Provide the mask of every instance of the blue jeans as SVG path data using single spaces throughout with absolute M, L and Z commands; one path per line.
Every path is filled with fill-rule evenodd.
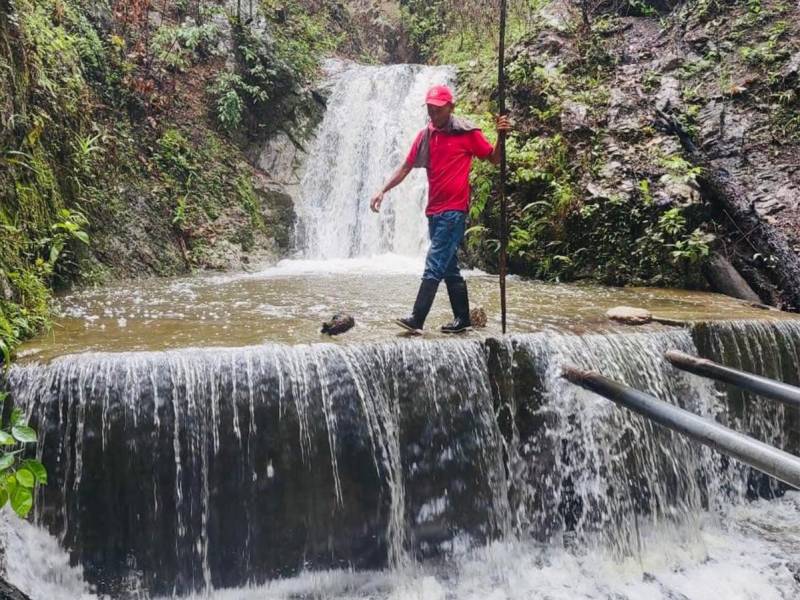
M 428 227 L 431 244 L 426 258 L 425 269 L 423 275 L 423 279 L 454 281 L 462 280 L 457 259 L 457 252 L 464 236 L 466 219 L 466 213 L 461 211 L 446 211 L 428 217 Z

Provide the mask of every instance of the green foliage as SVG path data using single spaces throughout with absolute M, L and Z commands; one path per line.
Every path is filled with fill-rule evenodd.
M 154 32 L 150 44 L 154 57 L 167 69 L 177 71 L 187 68 L 193 60 L 207 57 L 216 53 L 216 49 L 220 36 L 220 31 L 217 25 L 213 23 L 207 23 L 199 26 L 186 23 L 179 26 L 163 24 Z
M 660 159 L 660 164 L 667 172 L 663 179 L 667 182 L 683 184 L 696 184 L 698 176 L 702 174 L 702 168 L 693 165 L 687 161 L 679 154 L 674 154 Z
M 250 85 L 244 78 L 237 74 L 225 72 L 218 76 L 210 91 L 216 99 L 216 117 L 220 124 L 225 130 L 232 131 L 238 128 L 242 123 L 245 110 L 248 106 L 256 106 L 264 104 L 269 100 L 269 92 L 258 85 Z
M 96 178 L 96 159 L 103 151 L 100 134 L 90 130 L 90 111 L 92 91 L 85 77 L 105 74 L 105 49 L 97 33 L 75 2 L 64 0 L 19 0 L 13 4 L 12 18 L 0 20 L 0 101 L 2 108 L 0 122 L 0 286 L 0 354 L 4 363 L 9 363 L 15 345 L 48 323 L 50 287 L 63 284 L 78 271 L 76 259 L 89 240 L 86 230 L 88 223 L 80 206 L 87 199 Z
M 277 63 L 287 68 L 292 77 L 300 81 L 307 81 L 317 73 L 321 58 L 332 53 L 341 42 L 342 38 L 332 35 L 329 31 L 328 23 L 332 20 L 323 2 L 319 12 L 311 13 L 300 3 L 292 0 L 262 0 L 264 12 L 273 25 L 271 32 L 274 37 L 274 45 L 272 49 Z
M 174 179 L 182 183 L 186 183 L 197 174 L 199 167 L 198 158 L 191 143 L 183 133 L 176 129 L 168 129 L 157 141 L 157 149 L 154 155 L 154 160 L 161 170 Z
M 240 204 L 249 216 L 253 227 L 263 229 L 264 225 L 263 217 L 260 210 L 260 203 L 253 186 L 252 179 L 247 173 L 240 173 L 235 182 L 235 188 L 238 200 Z
M 446 31 L 446 3 L 440 0 L 400 0 L 402 18 L 405 28 L 408 33 L 412 47 L 420 60 L 428 60 L 436 54 L 436 46 L 440 41 Z
M 699 264 L 710 255 L 710 245 L 715 239 L 714 235 L 697 228 L 686 238 L 677 240 L 674 244 L 674 250 L 670 253 L 675 261 L 685 261 L 691 264 Z
M 248 218 L 229 239 L 232 243 L 241 244 L 245 250 L 252 248 L 257 231 L 268 231 L 261 210 L 261 203 L 254 187 L 252 171 L 243 162 L 231 162 L 229 158 L 233 150 L 225 141 L 210 132 L 204 137 L 189 137 L 189 131 L 172 128 L 165 131 L 156 142 L 153 158 L 160 182 L 157 192 L 172 209 L 171 222 L 183 245 L 186 257 L 190 264 L 203 264 L 205 236 L 214 230 L 214 225 L 226 205 L 236 203 Z
M 221 72 L 209 89 L 215 105 L 215 115 L 220 125 L 227 131 L 236 131 L 250 115 L 260 122 L 268 109 L 300 84 L 307 82 L 317 74 L 321 58 L 335 49 L 342 40 L 327 32 L 328 15 L 324 6 L 318 14 L 311 14 L 297 3 L 280 0 L 262 0 L 259 7 L 259 15 L 263 16 L 268 26 L 268 35 L 257 35 L 250 27 L 235 16 L 231 17 L 237 56 L 237 68 L 235 72 Z
M 33 499 L 36 485 L 47 485 L 47 470 L 38 460 L 24 457 L 26 449 L 37 442 L 37 433 L 33 428 L 29 427 L 22 412 L 16 408 L 10 412 L 8 419 L 0 419 L 0 490 L 0 509 L 8 502 L 16 514 L 21 518 L 26 518 L 33 505 Z M 8 395 L 4 392 L 0 391 L 0 414 L 4 413 L 3 408 Z
M 564 244 L 564 253 L 572 259 L 567 276 L 579 277 L 589 275 L 606 283 L 617 285 L 627 284 L 670 285 L 690 286 L 701 281 L 699 267 L 708 253 L 713 237 L 696 227 L 688 234 L 690 218 L 682 208 L 672 208 L 662 213 L 644 194 L 639 197 L 617 197 L 604 200 L 598 199 L 583 205 L 578 213 L 568 217 L 565 229 L 572 234 Z M 640 185 L 640 190 L 650 188 Z

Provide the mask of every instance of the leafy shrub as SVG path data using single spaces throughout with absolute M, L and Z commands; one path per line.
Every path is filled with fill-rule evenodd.
M 0 509 L 8 502 L 16 514 L 23 519 L 27 516 L 33 505 L 33 494 L 37 485 L 47 485 L 47 470 L 38 460 L 22 458 L 25 450 L 37 441 L 37 432 L 28 425 L 21 410 L 15 407 L 7 420 L 0 418 L 0 444 L 3 448 L 0 458 Z M 6 392 L 0 392 L 0 415 L 4 412 L 2 408 L 7 398 Z
M 228 131 L 233 131 L 241 125 L 246 107 L 266 103 L 269 99 L 268 91 L 257 85 L 248 84 L 239 74 L 226 72 L 219 75 L 210 90 L 212 94 L 216 99 L 216 117 L 221 126 Z
M 169 70 L 182 70 L 189 66 L 194 59 L 206 57 L 216 53 L 216 46 L 219 41 L 220 33 L 219 27 L 213 23 L 207 23 L 199 26 L 187 23 L 179 26 L 167 25 L 161 25 L 154 33 L 150 44 L 154 57 Z

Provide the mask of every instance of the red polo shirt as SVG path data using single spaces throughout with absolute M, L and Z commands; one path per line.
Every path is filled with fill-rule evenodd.
M 474 130 L 462 133 L 448 133 L 438 130 L 429 124 L 432 133 L 430 137 L 430 157 L 427 173 L 429 188 L 426 215 L 429 216 L 452 210 L 467 211 L 469 207 L 470 194 L 469 175 L 473 156 L 485 160 L 493 151 L 493 147 L 480 130 Z M 418 133 L 406 160 L 406 165 L 410 166 L 414 164 L 425 129 Z

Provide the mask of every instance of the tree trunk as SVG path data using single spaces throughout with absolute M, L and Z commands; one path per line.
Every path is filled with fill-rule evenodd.
M 732 257 L 732 261 L 737 270 L 764 301 L 770 301 L 785 310 L 800 311 L 800 259 L 781 231 L 764 220 L 754 209 L 745 192 L 724 168 L 716 167 L 704 152 L 697 148 L 691 138 L 674 117 L 657 109 L 656 125 L 661 129 L 677 136 L 691 161 L 702 169 L 698 182 L 705 198 L 733 223 L 739 233 L 736 252 Z
M 730 176 L 726 170 L 714 168 L 709 161 L 702 159 L 696 162 L 703 168 L 703 173 L 697 180 L 709 199 L 725 212 L 742 232 L 744 241 L 752 248 L 754 254 L 759 254 L 762 265 L 759 269 L 776 288 L 785 310 L 800 311 L 800 259 L 788 243 L 783 233 L 765 221 L 755 212 L 743 191 Z M 750 281 L 751 286 L 758 288 L 758 282 Z
M 704 275 L 711 286 L 713 290 L 733 297 L 759 304 L 762 300 L 727 258 L 718 253 L 713 253 L 703 270 Z

